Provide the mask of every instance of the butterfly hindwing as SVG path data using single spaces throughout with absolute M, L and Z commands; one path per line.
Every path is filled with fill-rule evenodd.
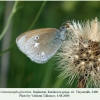
M 60 39 L 58 35 L 57 34 L 57 29 L 51 28 L 47 28 L 45 29 L 38 29 L 24 33 L 16 39 L 16 42 L 20 50 L 28 56 L 31 60 L 36 62 L 39 63 L 44 63 L 48 61 L 57 51 L 60 47 L 61 43 L 60 45 Z

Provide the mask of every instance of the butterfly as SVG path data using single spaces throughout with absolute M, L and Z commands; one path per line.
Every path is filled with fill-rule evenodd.
M 37 29 L 29 31 L 26 32 L 20 35 L 16 38 L 16 43 L 19 49 L 25 54 L 33 61 L 37 63 L 41 63 L 39 64 L 45 63 L 53 56 L 54 56 L 57 51 L 58 51 L 61 46 L 62 42 L 66 39 L 66 32 L 68 25 L 69 24 L 65 22 L 59 29 L 53 28 L 47 28 Z

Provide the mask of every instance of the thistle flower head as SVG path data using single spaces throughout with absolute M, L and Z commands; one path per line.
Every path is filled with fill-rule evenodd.
M 72 83 L 76 77 L 85 81 L 86 87 L 91 86 L 89 85 L 96 87 L 100 87 L 100 24 L 97 19 L 96 17 L 94 20 L 85 22 L 84 24 L 77 22 L 77 23 L 74 21 L 67 23 L 66 23 L 68 31 L 67 34 L 68 38 L 64 43 L 61 48 L 61 52 L 58 52 L 58 55 L 60 59 L 58 69 L 59 67 L 62 71 L 61 75 L 64 75 L 64 77 L 68 77 L 70 76 L 68 83 Z

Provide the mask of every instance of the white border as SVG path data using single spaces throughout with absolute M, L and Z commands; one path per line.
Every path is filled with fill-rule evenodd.
M 42 100 L 40 99 L 45 100 L 53 100 L 51 99 L 56 100 L 90 100 L 88 99 L 93 100 L 100 100 L 98 99 L 100 96 L 100 89 L 96 88 L 0 88 L 0 100 L 9 100 L 7 99 L 12 100 Z

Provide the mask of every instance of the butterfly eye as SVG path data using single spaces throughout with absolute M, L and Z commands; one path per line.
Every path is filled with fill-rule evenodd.
M 35 36 L 35 40 L 38 40 L 39 38 L 39 36 Z

